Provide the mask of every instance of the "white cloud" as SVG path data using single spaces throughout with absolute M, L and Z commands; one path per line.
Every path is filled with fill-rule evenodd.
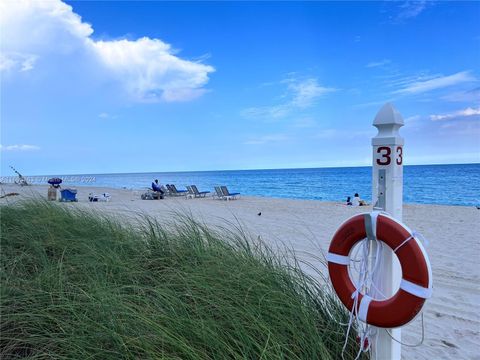
M 435 121 L 439 121 L 450 120 L 458 118 L 471 117 L 471 116 L 480 115 L 480 107 L 478 108 L 474 108 L 468 107 L 468 108 L 461 110 L 449 113 L 443 114 L 434 115 L 430 115 L 430 120 Z
M 422 116 L 420 115 L 412 115 L 414 116 L 410 116 L 404 119 L 405 124 L 411 124 L 417 122 L 422 119 Z
M 93 29 L 91 25 L 83 22 L 80 16 L 74 13 L 72 7 L 58 0 L 44 1 L 34 1 L 19 0 L 0 2 L 0 17 L 2 52 L 0 60 L 0 69 L 4 71 L 31 71 L 41 61 L 46 66 L 68 56 L 68 61 L 74 59 L 83 65 L 87 57 L 89 64 L 89 70 L 93 75 L 100 71 L 107 80 L 119 82 L 124 90 L 135 100 L 144 101 L 187 101 L 206 93 L 204 87 L 209 80 L 208 75 L 214 71 L 214 67 L 197 62 L 180 58 L 170 45 L 161 40 L 145 37 L 135 40 L 120 39 L 109 41 L 97 41 L 92 38 Z M 59 76 L 53 67 L 52 75 Z
M 420 14 L 427 8 L 428 3 L 426 0 L 422 0 L 420 1 L 406 1 L 402 4 L 400 6 L 401 11 L 398 15 L 398 19 L 402 20 L 403 19 L 407 19 L 416 17 Z
M 0 150 L 3 151 L 33 151 L 38 150 L 41 148 L 35 145 L 20 144 L 16 144 L 14 145 L 0 145 Z
M 389 17 L 389 22 L 396 24 L 400 24 L 405 22 L 418 16 L 423 12 L 430 6 L 434 4 L 434 0 L 416 0 L 412 1 L 408 0 L 403 2 L 397 1 L 386 2 L 392 4 L 393 4 L 393 10 L 394 14 Z
M 279 82 L 282 84 L 287 84 L 286 92 L 284 96 L 287 99 L 285 103 L 271 106 L 251 107 L 243 110 L 241 115 L 248 117 L 253 117 L 271 119 L 276 119 L 288 116 L 294 111 L 305 109 L 314 106 L 318 100 L 318 99 L 331 92 L 337 91 L 338 89 L 326 87 L 319 85 L 318 80 L 314 78 L 309 78 L 300 80 L 295 78 L 289 78 Z
M 475 102 L 480 103 L 480 87 L 479 87 L 466 91 L 455 92 L 444 96 L 443 95 L 442 100 L 444 100 L 454 102 Z
M 391 60 L 387 59 L 382 59 L 384 60 L 373 62 L 371 62 L 366 65 L 367 68 L 381 67 L 387 65 L 391 63 Z
M 422 93 L 463 83 L 476 81 L 477 79 L 468 71 L 463 71 L 451 75 L 445 76 L 438 75 L 431 77 L 427 77 L 423 76 L 404 79 L 397 82 L 403 87 L 393 93 L 400 94 L 415 94 Z
M 480 139 L 480 121 L 470 121 L 470 118 L 460 118 L 456 121 L 452 121 L 442 122 L 441 124 L 439 133 L 449 138 L 453 136 L 461 136 L 463 141 L 468 141 L 468 139 L 475 139 L 476 147 L 478 150 L 478 139 Z M 480 159 L 480 151 L 476 154 Z
M 289 139 L 285 134 L 268 134 L 270 135 L 266 135 L 258 137 L 252 138 L 244 142 L 244 144 L 251 145 L 260 145 L 268 143 L 285 141 Z
M 33 69 L 38 56 L 30 54 L 25 54 L 19 53 L 11 52 L 7 54 L 0 54 L 0 71 L 7 71 L 5 72 L 14 71 L 25 72 Z
M 0 2 L 0 24 L 2 28 L 2 47 L 10 48 L 15 47 L 18 51 L 23 52 L 28 49 L 32 49 L 36 51 L 45 50 L 46 45 L 50 47 L 49 51 L 68 50 L 67 44 L 63 43 L 69 39 L 86 39 L 94 32 L 90 24 L 82 22 L 81 17 L 72 11 L 72 7 L 58 0 L 43 1 L 21 0 L 7 1 Z
M 289 79 L 285 81 L 288 82 L 288 88 L 293 96 L 290 104 L 295 107 L 304 108 L 312 106 L 318 98 L 319 98 L 330 92 L 337 91 L 333 88 L 324 87 L 319 85 L 317 79 L 313 78 L 309 78 L 302 81 L 299 81 L 295 79 Z
M 137 98 L 145 100 L 152 100 L 161 99 L 167 101 L 179 101 L 190 100 L 203 94 L 206 90 L 202 88 L 208 81 L 208 74 L 214 71 L 213 67 L 206 65 L 181 59 L 174 55 L 170 45 L 165 43 L 158 39 L 152 39 L 144 37 L 135 41 L 126 40 L 110 41 L 89 41 L 94 50 L 105 65 L 122 80 L 128 91 Z

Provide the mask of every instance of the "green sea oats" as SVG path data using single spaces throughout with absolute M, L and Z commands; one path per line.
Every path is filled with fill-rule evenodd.
M 301 271 L 295 260 L 287 264 L 284 257 L 275 254 L 263 243 L 251 240 L 239 228 L 211 229 L 183 215 L 170 225 L 163 225 L 145 215 L 133 224 L 123 225 L 117 219 L 86 211 L 38 200 L 1 206 L 1 299 L 0 356 L 4 359 L 26 358 L 37 359 L 333 359 L 341 358 L 345 329 L 334 320 L 346 322 L 348 315 L 321 282 Z M 355 358 L 358 348 L 353 334 L 344 358 Z

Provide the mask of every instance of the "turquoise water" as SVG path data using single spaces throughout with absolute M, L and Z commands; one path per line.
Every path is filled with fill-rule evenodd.
M 153 179 L 158 179 L 162 184 L 171 183 L 176 184 L 177 188 L 184 189 L 186 185 L 196 184 L 200 191 L 207 190 L 213 191 L 215 185 L 227 185 L 231 192 L 238 192 L 247 195 L 283 198 L 306 199 L 329 201 L 341 201 L 357 192 L 365 199 L 369 201 L 371 197 L 371 167 L 352 167 L 350 168 L 327 168 L 223 171 L 138 173 L 124 174 L 89 174 L 80 179 L 74 175 L 68 185 L 80 186 L 84 185 L 112 187 L 117 188 L 133 188 L 137 189 L 150 186 Z M 411 203 L 462 205 L 480 205 L 480 164 L 464 164 L 460 165 L 428 165 L 404 166 L 404 202 Z M 92 182 L 84 183 L 85 178 Z

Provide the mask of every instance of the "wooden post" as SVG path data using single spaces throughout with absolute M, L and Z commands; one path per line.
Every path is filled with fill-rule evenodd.
M 390 103 L 386 103 L 379 111 L 374 120 L 373 125 L 378 129 L 378 133 L 372 140 L 373 151 L 372 200 L 375 209 L 385 211 L 398 220 L 402 221 L 403 189 L 403 150 L 404 140 L 399 134 L 399 128 L 404 125 L 403 117 Z M 383 266 L 377 273 L 373 280 L 378 289 L 387 297 L 392 296 L 401 279 L 401 270 L 398 261 L 391 250 L 385 246 L 382 252 Z M 392 339 L 385 329 L 377 328 L 377 336 L 372 342 L 372 360 L 401 360 L 401 345 Z M 401 340 L 401 328 L 388 330 L 396 340 Z

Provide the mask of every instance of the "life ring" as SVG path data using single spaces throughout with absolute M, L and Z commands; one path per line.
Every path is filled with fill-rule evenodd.
M 402 326 L 413 320 L 421 310 L 427 298 L 431 297 L 432 291 L 432 274 L 428 256 L 423 246 L 406 226 L 384 213 L 375 212 L 356 215 L 344 222 L 336 232 L 331 242 L 327 256 L 329 276 L 336 292 L 343 304 L 351 311 L 354 303 L 354 294 L 357 290 L 349 275 L 350 253 L 356 243 L 366 238 L 382 241 L 395 251 L 400 263 L 402 271 L 402 279 L 398 291 L 390 298 L 383 300 L 377 300 L 359 292 L 358 296 L 357 309 L 358 318 L 365 323 L 384 328 L 393 328 Z

